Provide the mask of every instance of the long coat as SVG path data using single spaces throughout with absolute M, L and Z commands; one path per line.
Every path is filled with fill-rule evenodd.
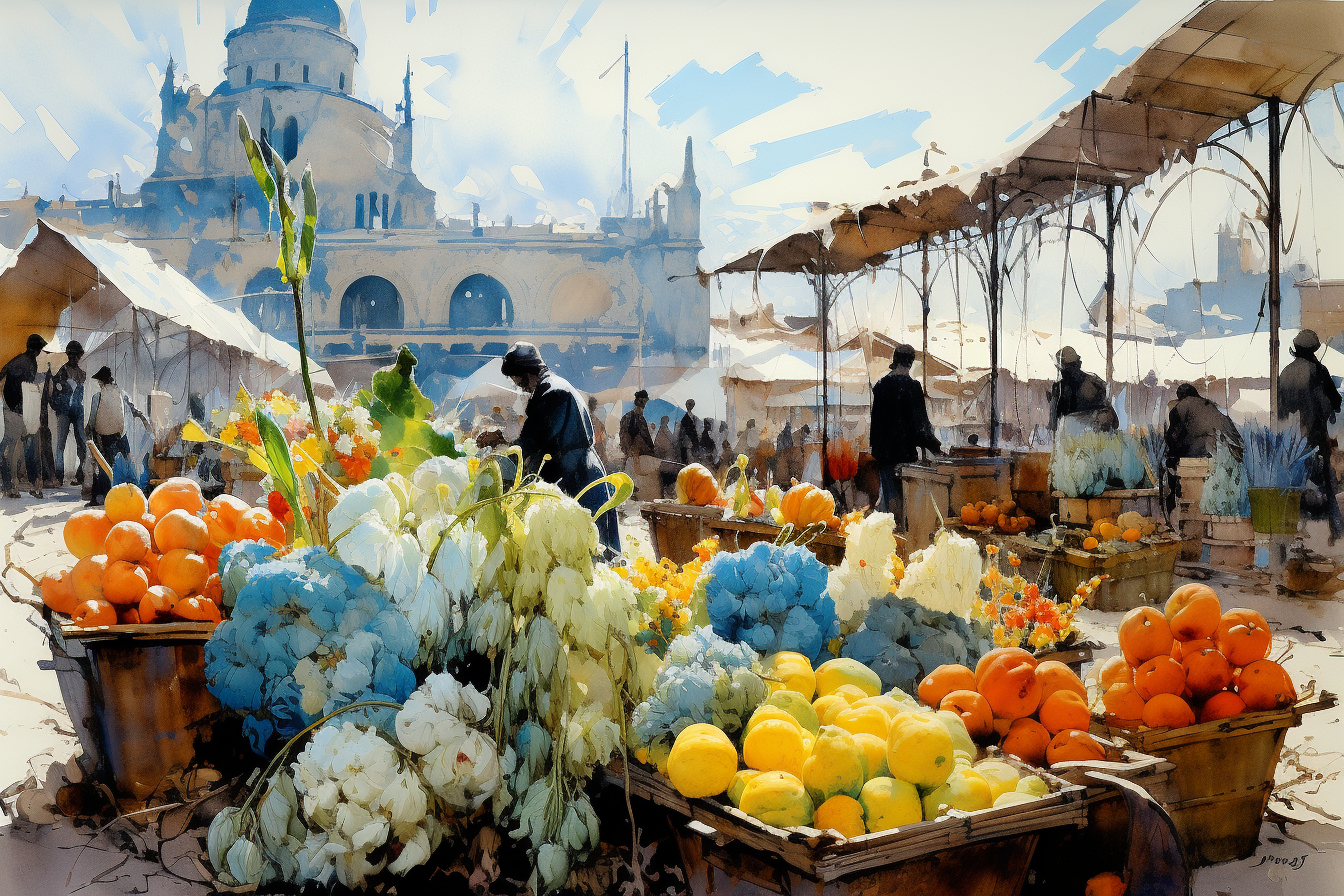
M 874 386 L 870 422 L 870 442 L 875 463 L 883 467 L 916 462 L 919 458 L 918 449 L 922 447 L 934 452 L 941 451 L 941 443 L 934 433 L 928 416 L 925 397 L 921 385 L 907 374 L 891 372 L 882 377 Z

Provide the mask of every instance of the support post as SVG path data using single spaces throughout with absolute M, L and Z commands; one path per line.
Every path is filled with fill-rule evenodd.
M 1117 215 L 1115 196 L 1116 186 L 1107 186 L 1105 192 L 1106 208 L 1106 239 L 1105 244 L 1106 266 L 1105 294 L 1106 300 L 1106 377 L 1108 398 L 1114 401 L 1114 332 L 1115 286 L 1114 250 Z
M 627 38 L 624 43 L 624 94 L 623 117 L 623 145 L 622 172 L 627 200 L 626 219 L 633 218 L 633 203 L 632 180 L 629 162 L 629 131 L 628 127 L 629 105 L 629 77 L 630 73 L 629 56 L 629 43 Z
M 831 479 L 827 459 L 829 440 L 828 428 L 829 408 L 828 367 L 828 309 L 827 278 L 825 252 L 821 252 L 818 298 L 819 317 L 821 338 L 820 347 L 822 393 L 821 422 L 821 463 L 823 488 L 830 489 Z M 806 467 L 806 448 L 804 444 L 803 449 L 803 462 Z
M 1280 131 L 1280 100 L 1276 97 L 1271 97 L 1268 102 L 1269 145 L 1268 152 L 1269 169 L 1268 274 L 1269 335 L 1270 367 L 1270 417 L 1277 422 L 1279 410 L 1280 302 L 1281 189 L 1280 176 L 1281 136 Z
M 997 183 L 991 179 L 991 191 L 989 199 L 989 246 L 990 262 L 988 300 L 990 344 L 990 448 L 998 448 L 999 424 L 999 398 L 998 394 L 999 362 L 999 340 L 1000 276 L 999 259 L 998 196 Z
M 930 272 L 929 253 L 929 237 L 927 233 L 921 237 L 922 273 L 921 290 L 920 294 L 922 317 L 922 368 L 921 385 L 927 400 L 928 388 L 927 380 L 928 374 L 928 325 L 930 313 L 930 297 L 929 276 Z

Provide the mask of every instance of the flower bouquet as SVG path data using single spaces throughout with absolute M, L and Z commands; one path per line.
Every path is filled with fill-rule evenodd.
M 1064 648 L 1076 640 L 1078 633 L 1074 623 L 1076 610 L 1107 576 L 1097 576 L 1078 586 L 1074 595 L 1067 601 L 1057 602 L 1035 582 L 1029 582 L 1016 571 L 1022 562 L 1016 555 L 1008 554 L 1010 574 L 1005 574 L 999 566 L 999 550 L 994 546 L 989 546 L 990 568 L 981 578 L 980 591 L 971 612 L 972 619 L 980 620 L 990 629 L 996 647 L 1019 647 L 1041 653 Z

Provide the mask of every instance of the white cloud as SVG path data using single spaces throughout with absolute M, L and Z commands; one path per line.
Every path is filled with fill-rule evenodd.
M 35 110 L 44 128 L 47 138 L 68 162 L 79 148 L 75 142 L 56 120 L 44 105 L 38 105 Z
M 515 165 L 510 168 L 510 172 L 517 185 L 522 189 L 540 192 L 544 192 L 544 188 L 540 180 L 530 167 L 523 165 Z
M 0 124 L 13 135 L 26 121 L 4 94 L 0 91 Z

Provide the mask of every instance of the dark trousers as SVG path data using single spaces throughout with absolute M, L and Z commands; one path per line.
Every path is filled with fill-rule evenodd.
M 1328 440 L 1315 445 L 1317 452 L 1317 458 L 1310 478 L 1323 494 L 1325 502 L 1331 537 L 1336 538 L 1344 534 L 1344 516 L 1341 512 L 1337 497 L 1338 482 L 1330 462 L 1331 446 Z
M 82 407 L 63 414 L 58 414 L 55 419 L 55 440 L 52 445 L 55 476 L 58 484 L 64 484 L 64 451 L 66 443 L 71 433 L 74 435 L 79 463 L 77 478 L 82 481 L 87 450 L 84 423 L 84 411 Z
M 883 466 L 879 468 L 880 488 L 877 510 L 893 514 L 896 527 L 905 532 L 907 525 L 904 516 L 904 507 L 901 480 L 902 465 Z
M 118 454 L 129 456 L 129 439 L 122 433 L 111 435 L 105 435 L 94 433 L 93 438 L 95 444 L 109 466 L 115 467 L 115 461 Z M 92 487 L 92 501 L 100 504 L 111 488 L 111 480 L 100 466 L 95 465 L 95 469 Z

